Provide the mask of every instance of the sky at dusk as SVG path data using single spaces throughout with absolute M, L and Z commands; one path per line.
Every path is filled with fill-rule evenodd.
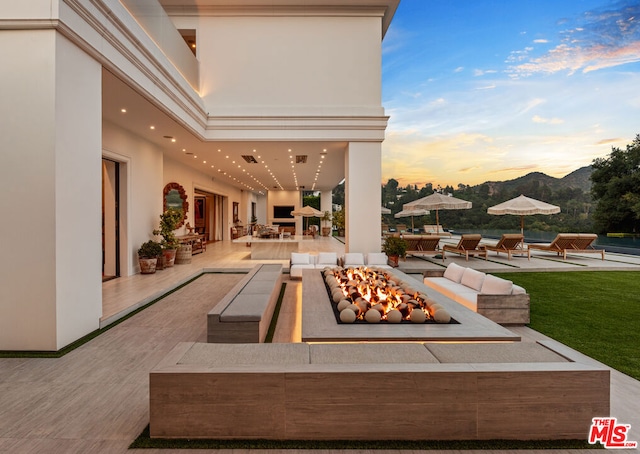
M 383 144 L 382 182 L 394 177 L 402 185 L 431 183 L 442 186 L 508 180 L 535 171 L 561 177 L 610 153 L 612 146 L 624 148 L 640 133 L 640 2 L 591 0 L 402 0 L 383 42 L 383 105 L 390 118 Z

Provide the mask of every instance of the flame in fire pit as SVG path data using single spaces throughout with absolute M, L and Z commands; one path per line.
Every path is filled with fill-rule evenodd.
M 423 323 L 428 320 L 440 323 L 447 323 L 451 320 L 449 314 L 437 303 L 424 294 L 403 283 L 396 277 L 380 269 L 361 267 L 363 268 L 340 268 L 326 269 L 323 273 L 333 301 L 340 312 L 340 320 L 346 323 L 352 323 L 357 320 L 365 320 L 371 323 L 382 321 L 393 323 L 399 323 L 404 320 L 409 320 L 416 323 Z

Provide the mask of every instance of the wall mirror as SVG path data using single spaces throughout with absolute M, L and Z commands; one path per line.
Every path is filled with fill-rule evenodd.
M 182 219 L 177 227 L 181 227 L 187 218 L 188 208 L 189 204 L 188 204 L 186 192 L 180 184 L 173 182 L 168 184 L 164 187 L 163 196 L 163 212 L 169 209 L 173 209 L 182 213 Z

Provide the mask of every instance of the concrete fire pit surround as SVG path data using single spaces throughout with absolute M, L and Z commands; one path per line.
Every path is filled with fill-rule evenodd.
M 446 309 L 459 324 L 414 324 L 410 323 L 394 324 L 341 324 L 337 323 L 325 286 L 321 270 L 303 270 L 302 275 L 302 342 L 384 341 L 519 341 L 520 337 L 509 330 L 441 294 L 398 270 L 384 270 L 407 282 L 418 291 L 426 294 Z

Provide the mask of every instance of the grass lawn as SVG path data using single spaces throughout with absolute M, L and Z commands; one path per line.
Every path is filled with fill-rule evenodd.
M 581 271 L 576 272 L 520 273 L 494 273 L 499 276 L 508 279 L 525 288 L 531 297 L 531 328 L 634 378 L 640 380 L 640 292 L 640 272 L 628 271 Z

